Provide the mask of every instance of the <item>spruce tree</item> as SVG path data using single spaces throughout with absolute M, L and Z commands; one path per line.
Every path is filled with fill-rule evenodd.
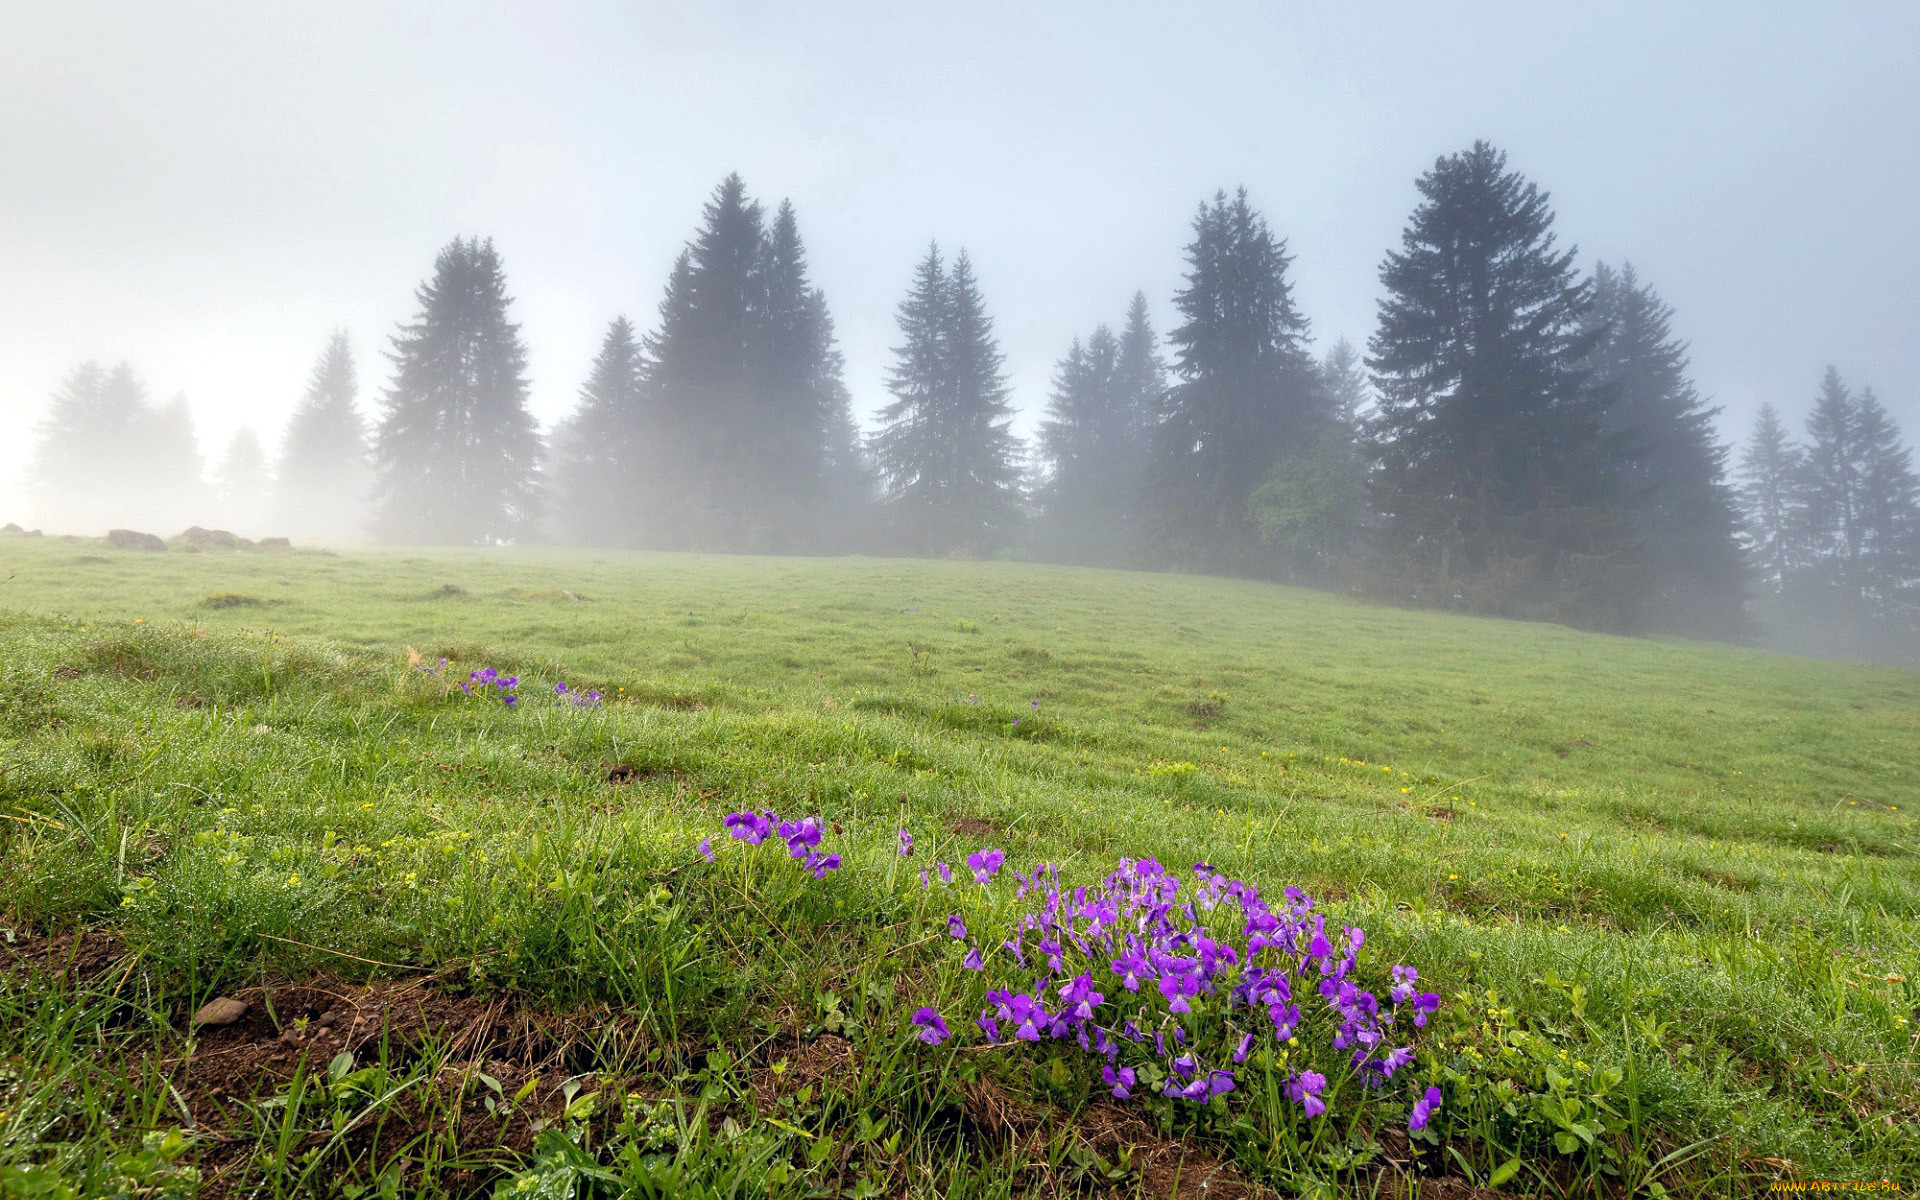
M 1740 522 L 1734 490 L 1726 478 L 1729 448 L 1718 440 L 1714 422 L 1720 410 L 1703 402 L 1688 376 L 1687 347 L 1671 331 L 1672 310 L 1627 265 L 1617 271 L 1601 262 L 1593 273 L 1594 301 L 1582 324 L 1595 343 L 1587 358 L 1591 387 L 1612 394 L 1601 425 L 1619 451 L 1616 466 L 1626 485 L 1625 509 L 1640 543 L 1646 583 L 1645 620 L 1650 627 L 1697 636 L 1741 640 L 1753 632 L 1745 611 L 1747 567 L 1739 544 Z
M 154 408 L 147 422 L 145 449 L 147 463 L 139 475 L 147 519 L 174 531 L 212 519 L 209 510 L 213 497 L 206 480 L 205 464 L 186 395 L 178 393 L 170 400 Z
M 1773 405 L 1763 404 L 1739 467 L 1739 488 L 1748 554 L 1754 566 L 1756 585 L 1766 592 L 1779 593 L 1804 562 L 1801 537 L 1806 524 L 1801 514 L 1801 451 L 1792 442 Z
M 1120 337 L 1115 377 L 1121 405 L 1128 413 L 1129 423 L 1135 428 L 1139 454 L 1146 454 L 1152 429 L 1162 420 L 1166 391 L 1166 368 L 1161 356 L 1143 292 L 1136 292 L 1132 298 Z M 1138 513 L 1134 512 L 1129 519 L 1129 524 L 1137 524 Z M 1137 496 L 1128 506 L 1137 510 Z
M 305 394 L 290 417 L 278 461 L 276 488 L 277 528 L 292 536 L 352 535 L 364 531 L 373 483 L 365 423 L 357 407 L 357 373 L 348 335 L 336 330 L 312 368 Z
M 1214 570 L 1244 571 L 1261 569 L 1260 537 L 1247 507 L 1252 494 L 1286 451 L 1312 441 L 1328 419 L 1305 343 L 1309 324 L 1294 304 L 1286 245 L 1251 208 L 1244 187 L 1230 201 L 1223 191 L 1195 215 L 1186 286 L 1175 298 L 1183 321 L 1168 337 L 1175 349 L 1174 384 L 1166 394 L 1148 468 L 1143 531 L 1148 561 Z
M 1360 430 L 1364 413 L 1372 401 L 1370 382 L 1362 356 L 1347 338 L 1341 337 L 1327 352 L 1319 364 L 1321 383 L 1329 405 L 1341 428 L 1355 436 Z
M 269 511 L 268 502 L 272 488 L 272 480 L 266 455 L 258 436 L 251 428 L 241 427 L 230 440 L 214 474 L 214 495 L 220 524 L 229 528 L 242 528 L 254 533 L 261 532 L 261 516 Z
M 1442 158 L 1417 183 L 1422 197 L 1397 251 L 1387 254 L 1380 275 L 1387 292 L 1369 351 L 1379 403 L 1369 429 L 1380 585 L 1395 597 L 1509 615 L 1612 627 L 1635 626 L 1641 586 L 1616 466 L 1618 455 L 1602 430 L 1608 392 L 1589 387 L 1584 362 L 1595 338 L 1582 325 L 1592 289 L 1576 276 L 1573 250 L 1556 250 L 1547 195 L 1506 166 L 1505 155 L 1482 141 L 1466 152 Z
M 1916 476 L 1909 448 L 1902 443 L 1897 425 L 1869 388 L 1863 388 L 1857 400 L 1855 432 L 1858 490 L 1856 517 L 1859 545 L 1856 562 L 1858 583 L 1869 611 L 1877 620 L 1908 629 L 1920 629 L 1920 476 Z
M 537 428 L 526 406 L 525 352 L 517 325 L 511 321 L 502 263 L 490 240 L 457 238 L 438 254 L 433 276 L 416 291 L 420 312 L 392 338 L 394 371 L 375 442 L 377 524 L 390 540 L 444 544 L 485 544 L 526 539 L 537 530 L 541 511 L 536 479 L 541 448 Z
M 52 395 L 47 414 L 36 430 L 38 441 L 26 477 L 37 511 L 48 523 L 91 533 L 141 519 L 145 474 L 149 463 L 147 438 L 151 416 L 142 385 L 124 362 L 109 373 L 90 360 L 72 370 Z
M 1342 582 L 1348 574 L 1366 521 L 1365 462 L 1358 440 L 1362 413 L 1371 402 L 1370 387 L 1360 355 L 1348 340 L 1341 338 L 1317 364 L 1318 385 L 1328 420 L 1313 422 L 1278 461 L 1250 499 L 1249 510 L 1263 542 L 1278 552 L 1277 568 L 1282 575 L 1298 582 L 1320 584 Z
M 1836 369 L 1829 365 L 1806 420 L 1807 444 L 1803 457 L 1801 478 L 1803 535 L 1808 554 L 1808 581 L 1844 595 L 1858 595 L 1860 585 L 1857 568 L 1861 539 L 1859 524 L 1861 450 L 1859 438 L 1859 406 Z
M 631 322 L 620 316 L 610 323 L 573 413 L 554 431 L 550 477 L 557 523 L 562 537 L 572 543 L 599 546 L 633 546 L 646 524 L 647 514 L 642 510 L 646 428 L 645 363 L 641 343 Z
M 895 400 L 880 411 L 881 428 L 873 439 L 874 458 L 886 488 L 884 515 L 891 545 L 900 552 L 919 555 L 988 554 L 1007 546 L 1018 524 L 1021 474 L 1019 444 L 1009 430 L 1012 414 L 999 353 L 970 262 L 963 250 L 949 273 L 933 245 L 919 267 L 898 319 L 904 337 L 887 385 Z
M 1038 452 L 1048 471 L 1038 495 L 1041 513 L 1035 532 L 1035 552 L 1048 560 L 1099 565 L 1119 565 L 1132 549 L 1131 515 L 1140 484 L 1142 431 L 1132 399 L 1120 386 L 1120 343 L 1106 325 L 1099 325 L 1084 344 L 1076 338 L 1056 367 L 1047 413 L 1038 430 Z

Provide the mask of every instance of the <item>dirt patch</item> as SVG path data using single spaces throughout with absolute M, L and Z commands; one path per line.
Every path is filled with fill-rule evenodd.
M 804 1088 L 812 1088 L 817 1094 L 829 1091 L 851 1092 L 857 1081 L 857 1054 L 851 1042 L 835 1034 L 823 1034 L 809 1041 L 797 1034 L 786 1034 L 768 1047 L 762 1056 L 767 1065 L 751 1069 L 749 1078 L 756 1109 L 763 1114 L 778 1113 L 780 1097 L 796 1094 Z
M 1016 1100 L 990 1081 L 981 1078 L 963 1087 L 963 1117 L 985 1139 L 1011 1142 L 1021 1148 L 1030 1162 L 1045 1163 L 1049 1132 L 1066 1123 L 1079 1141 L 1111 1164 L 1125 1156 L 1140 1195 L 1183 1200 L 1253 1200 L 1275 1197 L 1277 1193 L 1253 1183 L 1232 1166 L 1222 1163 L 1198 1142 L 1162 1135 L 1140 1115 L 1109 1104 L 1095 1104 L 1072 1121 L 1056 1110 Z M 1031 1194 L 1047 1195 L 1053 1193 L 1043 1184 Z
M 996 836 L 1004 831 L 1004 827 L 1001 823 L 982 817 L 968 816 L 957 819 L 950 828 L 953 834 L 962 836 L 983 837 Z
M 48 936 L 15 933 L 12 943 L 0 942 L 0 966 L 29 968 L 71 986 L 90 983 L 122 964 L 127 952 L 123 943 L 115 936 L 99 932 L 77 931 L 71 934 Z
M 679 778 L 676 772 L 669 768 L 658 764 L 640 764 L 617 763 L 605 768 L 604 781 L 614 785 L 624 785 L 644 780 L 664 777 Z

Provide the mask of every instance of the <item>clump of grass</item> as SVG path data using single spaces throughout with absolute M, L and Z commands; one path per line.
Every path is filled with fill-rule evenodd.
M 262 607 L 268 602 L 261 598 L 250 594 L 237 592 L 219 592 L 207 595 L 200 602 L 201 607 L 215 610 L 246 607 Z

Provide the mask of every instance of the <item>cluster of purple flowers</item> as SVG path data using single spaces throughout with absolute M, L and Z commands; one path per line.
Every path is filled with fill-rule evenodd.
M 1020 906 L 1006 940 L 971 939 L 959 913 L 947 918 L 947 934 L 966 947 L 963 969 L 984 971 L 989 957 L 1011 968 L 1020 985 L 992 989 L 976 1023 L 990 1042 L 1066 1040 L 1105 1060 L 1100 1076 L 1116 1098 L 1126 1099 L 1145 1077 L 1159 1082 L 1161 1094 L 1204 1105 L 1238 1087 L 1238 1070 L 1263 1042 L 1280 1050 L 1277 1062 L 1287 1073 L 1285 1091 L 1309 1120 L 1325 1112 L 1328 1080 L 1321 1072 L 1287 1066 L 1307 1021 L 1300 1000 L 1315 993 L 1332 1020 L 1331 1045 L 1365 1086 L 1379 1088 L 1414 1061 L 1411 1047 L 1391 1045 L 1396 1027 L 1423 1026 L 1441 1004 L 1438 995 L 1417 990 L 1418 970 L 1396 965 L 1385 1003 L 1352 979 L 1365 934 L 1355 927 L 1331 934 L 1311 899 L 1292 887 L 1276 909 L 1254 887 L 1196 863 L 1190 885 L 1154 860 L 1127 860 L 1100 886 L 1063 888 L 1056 868 L 1043 865 L 1030 875 L 1014 874 Z M 988 884 L 1005 860 L 1000 850 L 985 850 L 966 859 L 976 884 Z M 1414 1110 L 1412 1128 L 1423 1128 L 1441 1101 L 1432 1088 Z M 943 883 L 951 881 L 943 862 L 934 867 Z
M 565 682 L 555 684 L 554 691 L 557 701 L 578 708 L 594 709 L 601 707 L 603 702 L 603 692 L 596 689 L 583 692 L 571 689 Z
M 1057 867 L 1043 864 L 1027 876 L 1014 871 L 1016 909 L 1005 939 L 970 928 L 961 912 L 945 917 L 945 934 L 965 951 L 961 968 L 997 976 L 975 1024 L 990 1043 L 1069 1041 L 1103 1062 L 1100 1077 L 1116 1098 L 1125 1099 L 1146 1081 L 1165 1095 L 1203 1106 L 1237 1089 L 1244 1064 L 1263 1045 L 1261 1065 L 1285 1072 L 1284 1092 L 1310 1121 L 1327 1111 L 1328 1078 L 1305 1065 L 1313 1055 L 1294 1051 L 1303 1033 L 1331 1028 L 1330 1047 L 1344 1058 L 1343 1070 L 1368 1088 L 1380 1089 L 1414 1061 L 1411 1047 L 1391 1045 L 1406 1024 L 1421 1028 L 1440 1006 L 1439 995 L 1418 990 L 1418 970 L 1396 965 L 1384 1001 L 1353 979 L 1365 933 L 1352 926 L 1331 934 L 1312 899 L 1290 886 L 1276 908 L 1255 887 L 1197 863 L 1190 882 L 1150 859 L 1126 860 L 1098 886 L 1062 887 Z M 757 846 L 777 834 L 815 879 L 840 867 L 840 856 L 820 853 L 821 824 L 813 817 L 781 823 L 771 811 L 730 813 L 722 824 L 733 838 Z M 1005 865 L 1005 852 L 987 848 L 964 860 L 974 885 L 989 886 Z M 938 1046 L 952 1035 L 938 1010 L 921 1007 L 910 1019 L 919 1041 Z M 1409 1129 L 1425 1129 L 1443 1096 L 1430 1086 L 1413 1107 Z M 953 884 L 953 867 L 941 861 L 919 874 L 922 888 Z M 1300 1006 L 1316 994 L 1325 1019 L 1311 1020 Z M 911 855 L 915 840 L 902 829 L 897 853 Z M 710 838 L 699 846 L 703 858 L 714 861 Z
M 519 682 L 516 676 L 502 676 L 493 668 L 475 669 L 461 685 L 462 691 L 471 696 L 477 691 L 483 693 L 492 688 L 507 708 L 516 708 L 520 702 L 516 692 Z
M 796 821 L 782 822 L 771 812 L 745 812 L 730 813 L 722 823 L 732 838 L 758 846 L 775 833 L 787 843 L 790 857 L 800 862 L 803 869 L 817 879 L 822 879 L 842 866 L 839 853 L 823 853 L 817 850 L 822 837 L 822 827 L 815 817 L 805 817 Z M 701 843 L 700 852 L 709 861 L 714 861 L 710 839 Z

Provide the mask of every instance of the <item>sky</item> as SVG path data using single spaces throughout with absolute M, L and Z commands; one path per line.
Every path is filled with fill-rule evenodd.
M 502 253 L 529 352 L 533 411 L 548 425 L 569 411 L 608 321 L 620 313 L 651 327 L 667 272 L 715 183 L 734 170 L 769 207 L 789 196 L 838 327 L 859 412 L 879 407 L 899 299 L 929 239 L 971 253 L 1004 349 L 1025 432 L 1043 409 L 1053 360 L 1143 289 L 1164 332 L 1195 207 L 1217 189 L 1243 186 L 1293 252 L 1296 295 L 1320 347 L 1372 331 L 1380 266 L 1416 202 L 1414 179 L 1438 157 L 1487 138 L 1553 197 L 1560 237 L 1591 261 L 1631 261 L 1673 307 L 1702 391 L 1724 407 L 1724 435 L 1743 439 L 1760 403 L 1775 403 L 1796 428 L 1827 364 L 1876 391 L 1911 434 L 1920 430 L 1920 87 L 1920 3 L 1282 3 L 726 3 L 205 0 L 0 0 L 0 515 L 31 500 L 16 481 L 50 392 L 79 360 L 130 361 L 156 398 L 186 395 L 211 458 L 243 424 L 274 444 L 330 331 L 348 329 L 361 360 L 363 405 L 377 405 L 387 341 L 442 244 L 457 235 L 490 235 Z

